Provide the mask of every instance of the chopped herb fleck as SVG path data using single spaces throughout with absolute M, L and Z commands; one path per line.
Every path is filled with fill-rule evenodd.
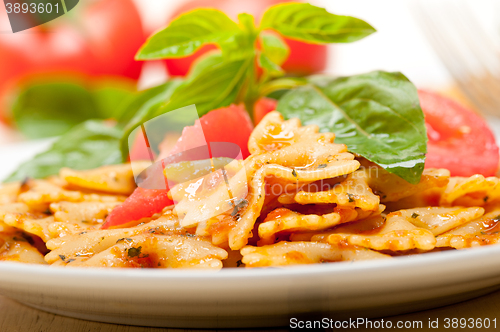
M 415 218 L 419 217 L 419 214 L 415 213 L 414 212 L 411 216 L 411 218 L 415 219 Z
M 239 259 L 236 263 L 237 267 L 241 267 L 239 266 L 243 265 L 242 261 L 240 260 Z
M 24 238 L 16 237 L 17 236 L 13 237 L 14 242 L 15 241 L 26 242 L 28 241 Z
M 319 169 L 328 167 L 327 166 L 327 164 L 320 164 L 320 166 L 319 164 L 317 168 Z
M 355 201 L 353 197 L 354 197 L 354 195 L 349 193 L 347 193 L 347 194 L 349 198 L 349 203 L 351 203 Z
M 133 247 L 128 249 L 127 252 L 128 256 L 131 257 L 136 257 L 140 255 L 141 254 L 142 246 L 140 246 L 136 248 Z
M 488 234 L 483 231 L 479 232 L 482 234 L 480 235 L 485 235 Z
M 129 242 L 133 240 L 130 238 L 121 238 L 117 240 L 116 243 L 118 243 L 124 241 L 129 241 Z
M 239 211 L 247 206 L 249 202 L 246 199 L 242 198 L 244 199 L 240 199 L 235 202 L 234 205 L 233 211 L 231 212 L 231 216 L 233 217 L 237 215 Z
M 85 231 L 81 232 L 77 235 L 82 235 L 88 233 Z
M 490 198 L 487 196 L 485 196 L 483 200 L 484 202 L 488 202 L 486 201 Z
M 59 255 L 59 258 L 64 262 L 66 258 L 66 256 L 64 255 Z
M 297 173 L 295 169 L 293 169 L 292 174 L 296 179 L 297 177 Z

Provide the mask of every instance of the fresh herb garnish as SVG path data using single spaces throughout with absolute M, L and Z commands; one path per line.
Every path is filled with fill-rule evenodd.
M 278 104 L 277 110 L 287 119 L 299 118 L 303 125 L 315 124 L 319 126 L 321 132 L 332 132 L 336 134 L 335 142 L 346 144 L 350 151 L 376 163 L 388 171 L 397 175 L 409 182 L 414 184 L 419 182 L 424 165 L 427 139 L 425 124 L 416 88 L 403 74 L 376 71 L 371 73 L 333 79 L 325 77 L 311 79 L 308 85 L 294 89 L 285 94 Z M 310 112 L 303 112 L 306 108 Z
M 328 131 L 336 133 L 336 142 L 347 144 L 350 150 L 374 162 L 411 183 L 416 183 L 420 179 L 426 150 L 426 132 L 415 88 L 402 74 L 378 72 L 338 79 L 282 77 L 285 73 L 281 67 L 289 55 L 288 46 L 280 36 L 268 31 L 273 30 L 289 38 L 312 43 L 343 43 L 356 41 L 373 33 L 375 29 L 367 23 L 356 18 L 331 14 L 324 9 L 305 3 L 285 3 L 270 7 L 264 14 L 258 27 L 250 14 L 239 14 L 237 23 L 220 11 L 209 9 L 197 9 L 177 17 L 164 29 L 151 36 L 135 57 L 140 60 L 154 60 L 189 56 L 205 45 L 214 43 L 220 50 L 208 53 L 198 60 L 185 80 L 174 79 L 165 84 L 137 94 L 127 104 L 111 115 L 119 121 L 117 127 L 108 127 L 103 122 L 91 121 L 83 123 L 61 137 L 51 148 L 20 167 L 8 180 L 20 180 L 27 176 L 40 178 L 57 173 L 61 167 L 88 169 L 104 165 L 124 162 L 128 155 L 128 135 L 139 125 L 159 115 L 190 105 L 195 104 L 200 116 L 214 109 L 227 106 L 233 103 L 244 103 L 250 112 L 257 98 L 276 92 L 290 90 L 279 100 L 278 109 L 286 118 L 297 117 L 305 124 L 318 124 L 323 132 Z M 120 91 L 105 95 L 102 104 L 110 105 L 109 101 L 120 99 Z M 311 114 L 302 111 L 305 107 L 312 110 Z M 297 177 L 295 169 L 292 174 Z
M 43 178 L 58 173 L 62 167 L 69 167 L 75 169 L 89 169 L 98 167 L 104 165 L 121 163 L 123 160 L 119 148 L 119 140 L 121 136 L 121 131 L 117 128 L 109 125 L 102 121 L 96 120 L 89 120 L 77 126 L 67 133 L 61 136 L 48 150 L 37 155 L 30 160 L 20 165 L 17 170 L 8 177 L 5 181 L 21 181 L 27 177 L 36 178 Z
M 137 257 L 141 254 L 142 246 L 140 246 L 136 248 L 133 247 L 128 249 L 127 252 L 128 256 L 131 257 Z
M 292 174 L 296 179 L 297 177 L 297 173 L 295 169 L 292 170 Z
M 411 218 L 415 219 L 415 218 L 419 217 L 419 214 L 415 213 L 414 212 L 411 216 Z
M 347 193 L 348 197 L 348 202 L 350 203 L 355 202 L 354 197 L 354 195 L 350 193 Z

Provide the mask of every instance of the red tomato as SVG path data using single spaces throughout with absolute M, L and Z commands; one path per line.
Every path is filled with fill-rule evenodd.
M 242 106 L 232 105 L 228 107 L 214 110 L 203 116 L 192 126 L 185 127 L 181 136 L 172 150 L 166 153 L 162 151 L 162 155 L 176 155 L 182 152 L 205 144 L 205 142 L 230 142 L 239 145 L 244 159 L 250 154 L 247 146 L 249 137 L 253 129 L 252 123 L 244 107 Z M 150 217 L 154 214 L 160 212 L 166 206 L 173 204 L 173 201 L 168 198 L 168 190 L 158 190 L 137 188 L 132 194 L 124 203 L 112 210 L 101 228 L 117 227 L 115 226 L 126 225 L 130 226 L 136 224 L 140 219 Z M 204 139 L 201 133 L 200 128 L 203 129 Z M 133 151 L 139 155 L 143 155 L 138 151 Z M 163 156 L 159 157 L 163 160 Z
M 274 99 L 263 97 L 262 97 L 255 103 L 253 113 L 253 117 L 255 125 L 257 125 L 262 119 L 265 115 L 272 111 L 276 110 L 277 105 L 278 101 Z
M 326 67 L 327 59 L 327 49 L 326 45 L 315 45 L 285 38 L 285 40 L 290 48 L 290 56 L 283 65 L 284 70 L 289 73 L 301 75 L 307 75 L 323 71 Z M 232 19 L 236 20 L 238 14 L 243 12 L 251 14 L 256 18 L 257 22 L 268 7 L 285 2 L 289 2 L 292 0 L 253 0 L 249 1 L 233 0 L 191 0 L 183 3 L 179 8 L 178 7 L 168 21 L 182 13 L 198 8 L 216 8 L 228 14 Z M 210 50 L 215 49 L 215 46 L 209 45 L 202 48 L 189 57 L 176 59 L 166 59 L 166 65 L 170 75 L 177 76 L 185 76 L 194 60 L 203 54 Z
M 139 222 L 143 218 L 151 217 L 155 213 L 161 212 L 163 208 L 173 204 L 173 201 L 168 198 L 168 190 L 145 189 L 138 187 L 122 204 L 114 208 L 108 216 L 105 223 L 100 227 L 103 229 L 112 228 L 118 226 L 133 226 Z
M 139 77 L 143 62 L 136 62 L 133 57 L 145 40 L 145 36 L 139 14 L 132 0 L 100 0 L 98 1 L 81 1 L 71 12 L 44 25 L 32 28 L 25 32 L 0 34 L 0 92 L 25 77 L 36 74 L 75 72 L 96 76 L 104 75 L 123 76 L 135 79 Z M 10 27 L 6 11 L 1 10 L 0 15 L 0 30 L 9 31 Z M 5 105 L 0 105 L 0 118 L 4 113 Z
M 426 158 L 426 168 L 448 168 L 453 176 L 470 176 L 474 174 L 481 174 L 485 176 L 492 176 L 497 172 L 499 163 L 499 150 L 492 132 L 485 121 L 477 114 L 454 101 L 432 92 L 419 90 L 420 104 L 425 116 L 428 135 L 428 152 Z

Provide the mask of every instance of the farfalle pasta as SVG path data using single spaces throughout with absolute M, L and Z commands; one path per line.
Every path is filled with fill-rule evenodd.
M 263 267 L 380 259 L 450 249 L 459 249 L 500 243 L 500 182 L 498 178 L 475 175 L 469 178 L 453 177 L 445 169 L 425 169 L 419 184 L 411 184 L 360 157 L 348 152 L 348 146 L 335 143 L 335 134 L 320 133 L 316 125 L 301 126 L 299 119 L 284 120 L 278 112 L 270 112 L 252 132 L 248 145 L 251 156 L 244 160 L 215 159 L 207 161 L 178 163 L 165 168 L 165 176 L 177 179 L 177 184 L 171 187 L 169 193 L 175 204 L 148 218 L 110 229 L 100 229 L 108 214 L 125 200 L 135 187 L 134 176 L 129 164 L 105 166 L 97 169 L 84 171 L 62 169 L 58 177 L 7 184 L 0 188 L 0 260 L 71 267 L 123 267 L 220 269 L 224 267 Z M 194 179 L 186 175 L 202 163 L 204 167 Z M 194 199 L 193 190 L 199 193 Z

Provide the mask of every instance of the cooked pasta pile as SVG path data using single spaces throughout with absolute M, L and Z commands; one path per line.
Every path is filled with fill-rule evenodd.
M 227 203 L 222 198 L 228 183 L 210 173 L 203 177 L 213 177 L 198 200 L 187 199 L 188 184 L 180 184 L 172 189 L 181 200 L 148 219 L 143 219 L 122 228 L 99 229 L 108 213 L 123 201 L 136 188 L 130 165 L 107 166 L 87 171 L 61 170 L 59 176 L 41 180 L 28 179 L 21 183 L 6 184 L 0 190 L 0 260 L 63 266 L 108 267 L 191 268 L 219 269 L 223 267 L 259 267 L 379 259 L 451 249 L 460 249 L 498 243 L 500 238 L 500 182 L 498 178 L 475 175 L 469 178 L 450 177 L 449 171 L 442 169 L 426 169 L 419 184 L 413 185 L 365 160 L 350 153 L 344 144 L 334 144 L 334 133 L 319 133 L 316 126 L 301 126 L 298 119 L 284 120 L 278 112 L 272 112 L 265 117 L 255 129 L 249 140 L 250 157 L 233 165 L 233 175 L 229 181 L 232 191 L 247 194 L 223 214 L 213 213 Z

